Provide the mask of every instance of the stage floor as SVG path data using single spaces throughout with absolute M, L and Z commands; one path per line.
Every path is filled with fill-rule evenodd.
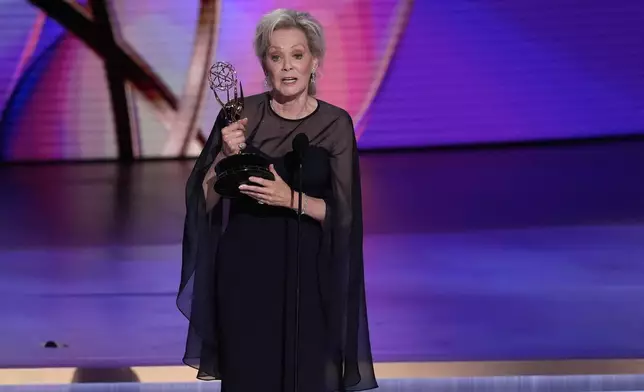
M 644 358 L 644 176 L 644 141 L 600 144 L 364 154 L 362 158 L 365 228 L 366 281 L 374 357 L 377 362 L 455 362 L 530 361 L 521 371 L 529 375 L 541 361 L 576 359 L 621 359 Z M 0 169 L 0 313 L 0 368 L 173 366 L 180 365 L 187 323 L 174 304 L 179 275 L 184 183 L 191 168 L 192 161 L 161 161 L 122 166 L 109 163 L 5 166 Z M 42 347 L 50 339 L 64 346 L 56 349 Z

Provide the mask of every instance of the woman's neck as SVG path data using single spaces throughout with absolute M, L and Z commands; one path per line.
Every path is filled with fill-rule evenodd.
M 290 100 L 285 99 L 277 94 L 271 94 L 271 105 L 274 111 L 276 112 L 281 116 L 288 119 L 297 119 L 305 117 L 312 112 L 315 106 L 314 100 L 309 98 L 308 94 L 302 94 Z

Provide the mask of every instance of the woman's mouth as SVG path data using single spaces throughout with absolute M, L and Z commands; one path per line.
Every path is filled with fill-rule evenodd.
M 297 78 L 291 77 L 286 77 L 288 78 L 283 78 L 281 79 L 282 83 L 286 84 L 287 85 L 293 84 L 297 82 Z

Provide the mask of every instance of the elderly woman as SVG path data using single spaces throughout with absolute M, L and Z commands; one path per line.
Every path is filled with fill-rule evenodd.
M 265 15 L 256 29 L 255 50 L 264 71 L 269 91 L 246 98 L 243 119 L 227 126 L 220 114 L 187 182 L 187 211 L 184 232 L 182 273 L 177 305 L 190 321 L 184 363 L 198 369 L 197 378 L 204 380 L 221 379 L 223 392 L 276 391 L 293 391 L 297 379 L 297 391 L 314 392 L 361 390 L 376 388 L 368 331 L 363 270 L 361 189 L 355 137 L 351 116 L 344 110 L 315 98 L 317 72 L 325 53 L 323 30 L 319 23 L 307 13 L 280 9 Z M 225 200 L 213 190 L 214 165 L 225 157 L 238 153 L 241 149 L 262 154 L 270 160 L 275 181 L 251 178 L 252 184 L 239 188 L 245 197 Z M 295 279 L 298 190 L 290 163 L 293 159 L 292 142 L 298 133 L 304 133 L 311 142 L 303 159 L 302 199 L 303 213 L 300 230 L 299 340 L 295 343 L 296 287 Z

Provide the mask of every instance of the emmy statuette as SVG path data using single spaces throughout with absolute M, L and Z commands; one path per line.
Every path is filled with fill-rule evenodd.
M 271 180 L 275 179 L 269 168 L 270 162 L 263 156 L 250 152 L 246 152 L 246 145 L 239 153 L 222 159 L 215 167 L 216 179 L 214 188 L 217 193 L 224 197 L 233 198 L 240 197 L 239 186 L 250 183 L 249 177 L 253 176 Z M 222 108 L 225 119 L 227 125 L 240 120 L 244 107 L 244 98 L 242 84 L 238 81 L 236 71 L 231 64 L 224 62 L 217 62 L 211 67 L 209 75 L 210 87 Z M 222 102 L 216 91 L 226 92 L 227 103 Z M 233 98 L 230 99 L 230 90 L 233 90 Z M 238 94 L 238 83 L 239 85 L 239 97 Z

